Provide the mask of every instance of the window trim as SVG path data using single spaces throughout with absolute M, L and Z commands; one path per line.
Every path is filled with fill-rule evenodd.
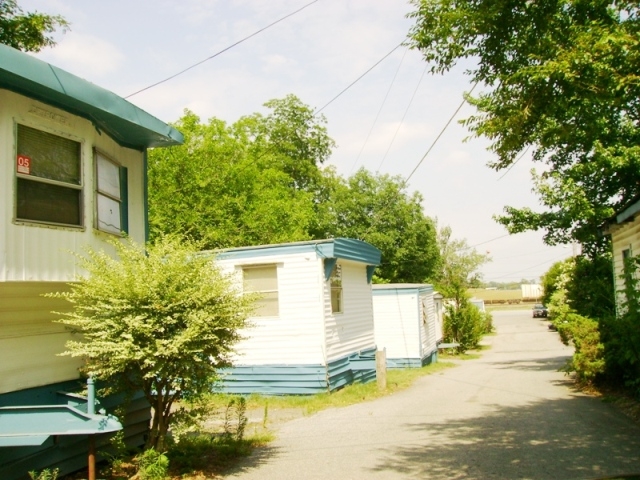
M 86 229 L 85 220 L 85 197 L 84 193 L 85 189 L 84 168 L 84 139 L 71 134 L 53 129 L 42 125 L 20 119 L 13 121 L 13 224 L 20 225 L 55 227 L 74 230 L 75 231 L 83 231 Z M 74 184 L 29 174 L 20 173 L 17 171 L 18 141 L 18 129 L 21 126 L 66 139 L 75 142 L 79 144 L 79 184 Z M 19 179 L 66 188 L 79 191 L 79 205 L 78 212 L 80 224 L 72 224 L 41 220 L 22 218 L 18 217 L 18 181 Z
M 242 276 L 243 292 L 250 293 L 257 293 L 261 294 L 272 293 L 276 293 L 277 313 L 268 315 L 260 314 L 257 307 L 252 315 L 253 317 L 268 318 L 276 318 L 280 316 L 280 287 L 278 279 L 279 278 L 278 271 L 280 266 L 276 263 L 266 263 L 262 264 L 246 264 L 237 266 L 239 269 Z M 261 268 L 273 268 L 275 273 L 276 288 L 269 290 L 247 290 L 246 288 L 245 275 L 244 277 L 245 270 L 255 269 L 259 269 Z M 260 299 L 255 302 L 259 305 L 259 302 L 263 299 Z
M 128 218 L 128 169 L 112 157 L 94 146 L 93 151 L 94 167 L 93 165 L 94 179 L 94 218 L 93 225 L 95 229 L 103 233 L 118 236 L 123 236 L 129 233 Z M 117 232 L 100 227 L 100 218 L 98 204 L 98 199 L 100 195 L 118 203 L 119 207 L 120 227 L 120 231 Z M 118 169 L 118 176 L 119 198 L 114 196 L 108 192 L 100 190 L 98 181 L 99 177 L 99 167 L 98 156 L 112 164 Z

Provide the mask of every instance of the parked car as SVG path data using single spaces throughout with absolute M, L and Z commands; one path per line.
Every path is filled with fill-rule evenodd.
M 533 318 L 542 317 L 546 318 L 548 315 L 548 308 L 541 304 L 537 304 L 533 306 Z

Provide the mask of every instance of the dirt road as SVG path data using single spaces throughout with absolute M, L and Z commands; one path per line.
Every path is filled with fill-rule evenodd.
M 590 479 L 629 473 L 640 473 L 640 428 L 603 401 L 575 392 L 564 374 L 558 371 L 572 352 L 546 326 L 546 322 L 532 318 L 529 310 L 494 313 L 497 335 L 487 337 L 485 342 L 491 347 L 482 353 L 482 359 L 463 361 L 460 366 L 421 379 L 409 390 L 374 401 L 339 409 L 333 409 L 286 423 L 278 432 L 278 439 L 269 447 L 257 452 L 246 462 L 225 478 L 242 480 L 331 479 L 476 479 L 481 480 L 492 479 Z

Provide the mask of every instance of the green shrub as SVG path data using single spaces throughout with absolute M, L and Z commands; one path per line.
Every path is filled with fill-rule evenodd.
M 448 343 L 452 342 L 460 344 L 457 349 L 459 353 L 463 353 L 478 346 L 483 334 L 488 333 L 485 328 L 492 328 L 492 320 L 489 313 L 489 319 L 475 306 L 465 301 L 461 303 L 461 307 L 457 308 L 452 305 L 446 306 L 443 322 L 443 333 L 444 341 Z M 486 322 L 489 322 L 489 327 Z
M 33 471 L 27 472 L 32 480 L 55 480 L 58 478 L 59 470 L 57 468 L 53 470 L 47 469 L 42 470 L 41 472 Z
M 138 473 L 140 480 L 165 480 L 167 477 L 169 465 L 169 459 L 163 454 L 152 448 L 146 450 L 135 459 L 139 469 Z

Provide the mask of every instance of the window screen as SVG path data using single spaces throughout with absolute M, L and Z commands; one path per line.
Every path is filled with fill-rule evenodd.
M 330 278 L 331 292 L 331 301 L 332 313 L 343 313 L 343 299 L 342 276 L 342 272 L 341 265 L 336 264 L 333 268 Z
M 123 176 L 126 170 L 99 153 L 96 153 L 96 227 L 100 230 L 111 233 L 119 234 L 123 231 L 127 231 L 126 221 L 124 221 L 126 207 L 126 200 L 123 195 L 123 191 L 126 185 L 126 175 Z

